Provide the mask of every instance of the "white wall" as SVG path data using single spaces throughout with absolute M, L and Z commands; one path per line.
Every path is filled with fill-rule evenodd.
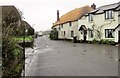
M 78 32 L 77 29 L 78 31 L 78 21 L 73 21 L 75 22 L 71 22 L 71 26 L 69 26 L 69 22 L 63 24 L 63 27 L 60 25 L 58 25 L 53 28 L 56 28 L 58 31 L 58 38 L 61 39 L 73 39 L 71 36 L 71 31 L 74 31 L 74 36 L 77 36 Z M 60 26 L 60 30 L 59 31 L 59 26 Z M 65 37 L 64 34 L 64 30 L 65 32 Z
M 101 28 L 101 39 L 109 39 L 115 41 L 116 37 L 118 36 L 114 34 L 116 33 L 113 34 L 115 38 L 105 38 L 105 29 L 115 29 L 116 27 L 117 25 L 118 27 L 118 12 L 114 12 L 114 19 L 110 19 L 106 20 L 105 19 L 104 15 L 105 17 L 104 13 L 102 14 L 93 15 L 93 21 L 92 22 L 88 21 L 88 15 L 86 18 L 85 16 L 80 19 L 79 18 L 78 25 L 78 29 L 79 29 L 81 25 L 85 25 L 87 29 L 88 28 L 93 29 L 94 27 L 94 31 L 93 35 L 94 33 L 94 38 L 89 38 L 88 33 L 87 34 L 87 40 L 91 41 L 92 40 L 95 38 L 95 39 L 99 40 L 97 36 L 97 34 L 96 30 L 100 30 Z M 83 37 L 80 31 L 78 33 L 78 38 L 79 40 L 83 39 Z
M 118 34 L 120 30 L 120 25 L 115 31 L 115 42 L 118 42 L 119 37 L 118 39 L 119 35 L 118 37 L 119 34 Z
M 88 21 L 88 17 L 87 16 L 83 16 L 82 18 L 78 20 L 78 29 L 82 26 L 80 25 L 85 25 L 86 28 L 88 29 L 88 28 L 92 29 L 92 25 L 94 24 Z M 78 40 L 83 40 L 83 31 L 78 31 Z M 88 33 L 88 31 L 86 37 L 87 37 L 86 40 L 90 40 L 89 41 L 93 39 L 94 38 L 89 38 Z
M 105 29 L 115 29 L 118 24 L 118 19 L 117 15 L 118 17 L 118 12 L 114 12 L 113 16 L 114 14 L 114 19 L 111 19 L 105 20 L 105 17 L 103 16 L 105 16 L 103 12 L 103 14 L 95 15 L 94 18 L 94 23 L 96 27 L 96 29 L 100 29 L 100 27 L 102 27 L 101 30 L 102 35 L 101 38 L 104 39 L 109 39 L 114 40 L 114 38 L 105 38 Z M 113 36 L 115 36 L 114 34 Z
M 74 32 L 74 36 L 73 34 L 74 37 L 77 36 L 78 32 L 78 21 L 74 21 L 70 23 L 72 23 L 72 27 L 71 25 L 70 30 Z

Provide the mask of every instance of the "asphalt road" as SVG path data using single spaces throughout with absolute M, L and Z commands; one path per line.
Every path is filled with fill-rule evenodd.
M 31 61 L 31 62 L 27 68 L 27 69 L 25 73 L 26 76 L 118 76 L 118 47 L 114 46 L 105 45 L 95 44 L 74 43 L 66 41 L 59 41 L 49 40 L 47 36 L 42 36 L 44 37 L 40 37 L 35 40 L 36 52 L 35 52 Z

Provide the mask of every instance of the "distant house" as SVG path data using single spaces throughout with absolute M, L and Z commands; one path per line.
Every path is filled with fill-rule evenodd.
M 115 3 L 113 4 L 105 5 L 98 8 L 92 11 L 85 15 L 80 19 L 78 21 L 79 24 L 78 29 L 79 30 L 78 35 L 78 40 L 88 41 L 92 41 L 93 39 L 100 40 L 108 40 L 113 41 L 118 43 L 119 41 L 120 43 L 120 13 L 119 15 L 120 9 L 120 5 L 119 5 L 120 3 Z
M 52 29 L 57 29 L 58 33 L 58 38 L 61 39 L 74 39 L 72 38 L 78 35 L 78 19 L 79 19 L 84 15 L 93 10 L 93 8 L 92 8 L 87 5 L 88 6 L 84 6 L 80 8 L 77 8 L 65 14 L 59 18 L 59 11 L 57 11 L 57 21 L 53 24 Z
M 22 20 L 22 23 L 20 24 L 22 24 L 20 28 L 22 32 L 23 35 L 26 31 L 28 33 L 25 35 L 34 35 L 34 28 L 32 27 L 31 26 L 28 22 Z M 24 29 L 25 29 L 25 30 L 24 31 Z
M 32 34 L 33 35 L 34 30 L 27 22 L 22 20 L 19 10 L 14 6 L 12 5 L 3 5 L 5 6 L 0 6 L 0 13 L 1 11 L 2 15 L 0 15 L 0 26 L 1 24 L 3 28 L 4 26 L 6 30 L 6 27 L 11 26 L 11 27 L 14 26 L 16 27 L 13 27 L 14 33 L 15 31 L 16 36 L 19 36 L 24 34 L 24 30 L 25 28 L 28 29 L 28 35 Z

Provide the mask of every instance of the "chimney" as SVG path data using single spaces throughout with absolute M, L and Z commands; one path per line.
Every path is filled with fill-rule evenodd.
M 57 21 L 59 21 L 59 10 L 57 10 Z
M 91 9 L 92 7 L 95 11 L 96 8 L 96 5 L 94 3 L 91 5 Z

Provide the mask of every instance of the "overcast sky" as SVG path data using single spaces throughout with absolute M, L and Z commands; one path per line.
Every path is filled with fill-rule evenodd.
M 61 16 L 66 13 L 76 8 L 77 8 L 87 5 L 91 6 L 91 4 L 95 3 L 97 7 L 108 4 L 119 2 L 120 0 L 0 0 L 0 5 L 13 5 L 18 9 L 20 9 L 23 13 L 23 15 L 25 19 L 31 26 L 35 28 L 36 31 L 46 30 L 51 28 L 53 22 L 54 23 L 56 21 L 57 17 L 57 11 L 58 9 L 60 13 L 60 17 Z

